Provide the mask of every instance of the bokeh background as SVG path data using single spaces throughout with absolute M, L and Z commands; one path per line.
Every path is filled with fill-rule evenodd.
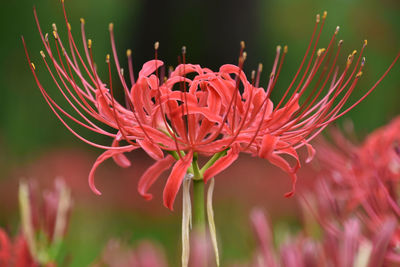
M 101 151 L 84 144 L 67 131 L 51 112 L 38 90 L 25 59 L 21 39 L 24 36 L 42 82 L 55 98 L 62 100 L 40 61 L 41 42 L 34 21 L 32 7 L 36 6 L 43 30 L 51 33 L 51 24 L 56 21 L 60 33 L 65 31 L 60 1 L 56 0 L 20 0 L 3 2 L 0 17 L 2 26 L 0 72 L 0 210 L 0 226 L 15 234 L 18 230 L 17 185 L 20 178 L 34 178 L 45 188 L 50 186 L 55 177 L 62 176 L 73 190 L 74 205 L 69 232 L 66 241 L 66 254 L 70 266 L 86 266 L 93 262 L 110 238 L 119 238 L 134 246 L 138 240 L 149 239 L 165 246 L 171 266 L 178 266 L 180 254 L 180 198 L 175 205 L 175 212 L 168 211 L 162 206 L 161 195 L 165 178 L 160 180 L 153 189 L 155 197 L 150 203 L 139 197 L 136 188 L 139 177 L 153 161 L 140 151 L 128 155 L 133 163 L 129 169 L 121 169 L 110 160 L 98 170 L 97 183 L 103 193 L 102 197 L 95 196 L 87 185 L 87 176 L 92 164 Z M 367 65 L 353 100 L 371 87 L 394 58 L 400 47 L 400 1 L 396 0 L 216 0 L 165 1 L 161 0 L 65 0 L 73 31 L 79 40 L 79 17 L 85 17 L 88 37 L 93 39 L 96 60 L 100 71 L 105 70 L 104 57 L 110 50 L 107 24 L 114 21 L 116 38 L 120 56 L 124 58 L 126 48 L 132 48 L 135 71 L 140 70 L 142 64 L 153 57 L 153 43 L 160 40 L 160 57 L 168 65 L 175 65 L 182 46 L 188 46 L 188 61 L 217 70 L 220 65 L 237 62 L 240 41 L 245 40 L 248 58 L 244 67 L 248 76 L 260 61 L 265 69 L 261 84 L 265 85 L 274 58 L 276 45 L 289 45 L 289 53 L 273 98 L 278 99 L 295 73 L 309 42 L 316 14 L 328 10 L 328 16 L 321 44 L 326 44 L 338 24 L 340 28 L 339 39 L 344 39 L 344 50 L 346 54 L 360 48 L 364 39 L 369 39 L 366 53 Z M 216 221 L 222 254 L 223 263 L 244 261 L 250 257 L 254 243 L 248 220 L 249 209 L 254 206 L 261 206 L 277 225 L 278 233 L 295 232 L 298 226 L 299 212 L 296 197 L 287 200 L 282 196 L 289 188 L 289 180 L 284 173 L 264 161 L 244 156 L 216 180 L 215 205 Z M 386 123 L 400 112 L 400 73 L 398 65 L 378 88 L 364 102 L 337 122 L 341 126 L 345 120 L 351 120 L 360 139 L 373 129 Z M 299 174 L 299 186 L 311 182 L 318 165 L 312 164 L 304 167 Z M 112 141 L 80 130 L 88 137 L 106 144 Z

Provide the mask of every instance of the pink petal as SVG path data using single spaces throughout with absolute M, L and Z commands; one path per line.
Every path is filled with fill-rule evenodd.
M 153 73 L 156 69 L 157 68 L 159 68 L 165 64 L 162 61 L 158 60 L 149 60 L 151 61 L 146 62 L 143 66 L 140 72 L 139 73 L 139 79 L 142 77 L 146 77 Z
M 137 148 L 137 147 L 130 146 L 130 147 L 124 149 L 118 150 L 108 150 L 103 153 L 98 157 L 93 165 L 91 170 L 89 174 L 89 185 L 91 189 L 95 194 L 100 195 L 101 195 L 101 193 L 96 187 L 94 182 L 94 178 L 97 167 L 106 160 L 117 155 L 125 152 L 129 152 Z
M 285 197 L 290 197 L 294 194 L 295 190 L 295 185 L 297 180 L 297 176 L 295 172 L 299 166 L 299 160 L 296 152 L 294 155 L 290 149 L 286 150 L 283 152 L 292 156 L 296 159 L 297 163 L 295 167 L 291 167 L 289 163 L 283 158 L 275 153 L 274 154 L 274 150 L 279 140 L 277 137 L 269 135 L 264 135 L 259 153 L 259 157 L 267 159 L 270 163 L 280 168 L 289 174 L 292 182 L 292 189 L 289 193 L 285 193 Z
M 156 162 L 150 167 L 147 169 L 140 179 L 138 184 L 138 188 L 139 194 L 143 196 L 146 200 L 151 200 L 152 198 L 152 194 L 147 193 L 148 190 L 152 185 L 159 177 L 163 172 L 170 168 L 172 164 L 175 160 L 170 154 L 166 157 Z
M 97 108 L 101 116 L 110 122 L 113 123 L 115 122 L 114 115 L 114 114 L 111 108 L 104 97 L 107 94 L 104 90 L 102 93 L 101 89 L 97 89 L 99 90 L 96 90 L 96 102 Z
M 151 157 L 156 160 L 160 160 L 164 158 L 164 155 L 162 151 L 159 146 L 145 139 L 143 140 L 137 140 L 138 143 L 147 154 Z
M 305 161 L 307 163 L 311 162 L 314 157 L 316 153 L 316 151 L 313 147 L 313 146 L 307 143 L 305 143 L 306 149 L 307 147 L 308 156 Z
M 237 150 L 238 149 L 231 148 L 224 157 L 222 157 L 215 162 L 212 166 L 205 171 L 204 176 L 204 182 L 207 183 L 207 181 L 218 174 L 223 171 L 227 168 L 237 159 L 239 154 Z
M 252 225 L 254 231 L 262 253 L 263 259 L 266 265 L 273 267 L 277 266 L 276 262 L 275 262 L 273 253 L 274 249 L 272 244 L 273 242 L 273 235 L 271 231 L 271 227 L 269 222 L 261 209 L 256 208 L 251 211 L 250 218 Z
M 171 210 L 173 210 L 173 205 L 178 191 L 181 185 L 188 168 L 189 168 L 190 164 L 191 166 L 193 153 L 191 150 L 185 157 L 176 162 L 167 181 L 163 194 L 164 206 L 170 209 Z
M 121 153 L 113 156 L 113 159 L 116 164 L 121 167 L 126 168 L 131 166 L 131 163 L 129 159 L 122 153 Z M 112 143 L 112 147 L 119 147 L 119 141 L 116 139 L 114 139 Z
M 267 159 L 269 158 L 275 148 L 277 143 L 278 143 L 278 139 L 277 137 L 266 134 L 263 138 L 259 152 L 259 157 Z

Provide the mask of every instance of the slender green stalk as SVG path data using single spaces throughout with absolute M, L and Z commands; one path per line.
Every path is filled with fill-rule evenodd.
M 202 180 L 193 180 L 193 217 L 194 228 L 198 231 L 204 233 L 206 232 L 205 208 L 204 193 L 204 181 Z

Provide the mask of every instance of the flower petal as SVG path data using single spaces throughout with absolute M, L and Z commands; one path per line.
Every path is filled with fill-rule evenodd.
M 294 194 L 295 190 L 295 186 L 297 179 L 296 171 L 299 166 L 299 160 L 297 154 L 291 153 L 294 152 L 289 149 L 282 150 L 282 152 L 290 155 L 295 158 L 297 163 L 295 167 L 291 167 L 289 163 L 285 159 L 274 152 L 274 150 L 280 138 L 274 136 L 268 135 L 264 135 L 259 153 L 259 157 L 267 159 L 270 163 L 280 168 L 289 174 L 292 182 L 292 190 L 284 195 L 286 197 L 290 197 Z
M 170 209 L 171 210 L 173 210 L 173 205 L 178 191 L 181 185 L 185 175 L 188 169 L 192 162 L 193 153 L 191 150 L 187 155 L 175 163 L 175 164 L 167 181 L 163 194 L 164 206 Z
M 147 154 L 151 157 L 156 160 L 160 160 L 164 158 L 164 155 L 160 147 L 153 143 L 145 139 L 143 140 L 137 140 L 138 143 Z
M 239 152 L 236 148 L 231 148 L 224 157 L 222 157 L 216 161 L 213 165 L 206 170 L 203 177 L 204 177 L 204 181 L 206 184 L 208 180 L 223 171 L 227 168 L 238 158 Z
M 95 194 L 100 195 L 101 195 L 101 193 L 96 187 L 94 181 L 95 172 L 96 172 L 98 166 L 106 160 L 112 157 L 114 157 L 125 152 L 129 152 L 137 148 L 137 147 L 130 146 L 125 149 L 117 150 L 108 150 L 103 153 L 98 157 L 93 165 L 91 170 L 89 174 L 89 185 L 91 189 Z
M 308 155 L 308 156 L 305 161 L 307 163 L 311 162 L 314 157 L 316 153 L 316 151 L 313 147 L 313 146 L 308 143 L 304 143 L 307 149 Z
M 120 153 L 113 156 L 113 159 L 116 164 L 121 167 L 126 168 L 131 166 L 131 162 L 130 161 L 123 153 Z M 119 141 L 116 139 L 114 139 L 112 143 L 112 147 L 119 147 Z
M 147 193 L 148 190 L 152 185 L 159 177 L 163 172 L 170 168 L 172 164 L 175 160 L 170 154 L 166 157 L 156 162 L 150 167 L 149 167 L 141 177 L 138 184 L 138 188 L 139 194 L 143 196 L 146 200 L 151 200 L 153 196 L 152 195 L 152 194 Z
M 142 77 L 146 77 L 153 73 L 156 69 L 157 68 L 159 68 L 165 64 L 162 61 L 158 60 L 149 60 L 151 61 L 146 62 L 143 66 L 140 72 L 139 73 L 139 79 Z

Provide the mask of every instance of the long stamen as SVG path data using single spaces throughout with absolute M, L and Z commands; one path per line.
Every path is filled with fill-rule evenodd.
M 318 25 L 320 21 L 320 15 L 318 14 L 316 18 L 316 21 L 312 35 L 312 36 L 305 54 L 299 67 L 291 83 L 284 94 L 277 106 L 273 109 L 276 110 L 280 107 L 290 90 L 293 86 L 304 64 L 312 45 Z
M 135 80 L 133 70 L 132 56 L 132 52 L 131 49 L 128 49 L 126 52 L 127 57 L 128 61 L 129 75 L 131 83 L 131 87 L 132 86 L 135 84 Z
M 178 143 L 176 132 L 177 131 L 172 131 L 170 130 L 170 126 L 166 120 L 164 113 L 163 107 L 161 99 L 161 92 L 159 84 L 159 78 L 158 81 L 157 85 L 158 97 L 158 101 L 162 118 L 165 126 L 170 136 L 172 136 L 173 139 L 175 144 L 176 151 L 180 159 L 182 159 L 182 157 Z M 158 68 L 157 64 L 158 56 L 159 42 L 155 42 L 154 47 L 155 52 L 156 76 L 158 79 Z M 169 102 L 170 101 L 166 102 L 169 103 Z

